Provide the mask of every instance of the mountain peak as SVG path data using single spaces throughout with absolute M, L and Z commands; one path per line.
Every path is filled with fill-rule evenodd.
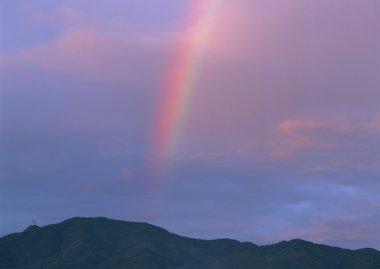
M 41 228 L 37 225 L 33 225 L 33 224 L 29 226 L 23 231 L 26 232 L 30 232 L 35 231 L 40 229 Z
M 36 225 L 31 225 L 22 233 L 13 234 L 0 239 L 0 268 L 12 269 L 17 268 L 37 268 L 48 267 L 52 269 L 65 268 L 112 268 L 116 269 L 127 268 L 133 269 L 142 268 L 158 269 L 169 268 L 197 269 L 202 268 L 214 269 L 225 268 L 253 268 L 262 269 L 271 268 L 314 269 L 318 268 L 329 269 L 380 269 L 380 252 L 364 250 L 354 251 L 314 244 L 306 241 L 297 239 L 263 247 L 249 243 L 228 239 L 208 240 L 192 239 L 173 234 L 162 228 L 145 223 L 114 220 L 101 217 L 89 218 L 81 218 L 75 217 L 57 224 L 48 225 L 40 228 Z

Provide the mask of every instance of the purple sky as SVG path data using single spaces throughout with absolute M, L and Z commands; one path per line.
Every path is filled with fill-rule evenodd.
M 147 221 L 183 235 L 205 239 L 227 237 L 263 244 L 297 238 L 349 248 L 380 247 L 380 1 L 374 0 L 225 0 L 218 14 L 215 27 L 206 48 L 198 79 L 175 153 L 169 158 L 162 181 L 153 188 L 149 176 L 156 114 L 164 92 L 161 86 L 184 31 L 184 20 L 189 12 L 190 0 L 129 0 L 68 0 L 3 0 L 0 6 L 0 235 L 22 230 L 36 218 L 40 225 L 50 224 L 74 216 L 103 216 L 126 220 Z

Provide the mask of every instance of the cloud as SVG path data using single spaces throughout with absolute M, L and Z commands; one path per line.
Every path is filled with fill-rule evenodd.
M 345 119 L 356 128 L 362 122 L 368 122 L 378 110 L 380 97 L 378 73 L 378 47 L 374 44 L 379 44 L 380 38 L 376 27 L 378 18 L 374 12 L 365 13 L 369 10 L 378 10 L 378 4 L 374 1 L 322 1 L 226 1 L 222 8 L 203 60 L 197 71 L 199 76 L 192 90 L 192 97 L 184 126 L 182 148 L 209 147 L 211 152 L 219 148 L 236 147 L 240 144 L 263 144 L 274 125 L 289 119 Z M 311 147 L 306 143 L 337 142 L 320 139 L 316 141 L 304 141 L 293 147 Z M 329 144 L 313 145 L 326 148 Z
M 282 158 L 287 158 L 292 157 L 298 153 L 313 150 L 331 150 L 344 147 L 346 147 L 339 142 L 339 137 L 351 131 L 352 127 L 342 121 L 330 120 L 318 121 L 296 120 L 287 120 L 279 124 L 276 131 L 279 137 L 278 145 L 274 147 L 273 153 L 275 157 Z
M 272 153 L 274 158 L 283 159 L 288 159 L 302 163 L 302 159 L 312 163 L 306 170 L 320 174 L 335 171 L 378 171 L 380 162 L 377 152 L 380 142 L 376 129 L 371 121 L 366 124 L 355 123 L 350 123 L 346 120 L 341 119 L 309 120 L 285 120 L 277 126 L 272 147 Z
M 160 44 L 154 43 L 147 38 L 138 37 L 130 38 L 112 35 L 106 33 L 78 30 L 64 33 L 54 40 L 45 44 L 41 44 L 33 47 L 20 49 L 16 52 L 10 55 L 3 56 L 2 65 L 41 68 L 49 73 L 65 73 L 77 75 L 90 79 L 112 81 L 143 81 L 148 77 L 152 79 L 157 78 L 156 73 L 160 66 L 164 67 L 161 62 L 165 60 L 163 57 L 166 52 Z
M 130 27 L 126 26 L 127 22 L 119 19 L 115 19 L 92 15 L 68 6 L 64 6 L 51 13 L 34 10 L 29 10 L 34 20 L 44 24 L 50 24 L 60 26 L 59 30 L 53 38 L 30 46 L 20 47 L 15 51 L 0 55 L 0 67 L 5 68 L 39 68 L 50 74 L 63 74 L 76 75 L 88 80 L 123 81 L 139 82 L 148 80 L 160 79 L 163 75 L 167 64 L 167 58 L 170 51 L 174 36 L 167 32 L 151 34 L 133 31 Z
M 365 212 L 356 212 L 349 215 L 342 214 L 342 215 L 324 217 L 311 220 L 307 228 L 290 231 L 288 231 L 275 236 L 278 238 L 280 237 L 289 239 L 296 238 L 301 238 L 315 242 L 320 243 L 334 245 L 344 245 L 349 248 L 363 248 L 368 246 L 368 242 L 372 242 L 371 244 L 376 244 L 380 239 L 379 232 L 380 216 L 377 211 L 367 211 Z
M 31 20 L 40 35 L 39 42 L 15 48 L 0 56 L 2 74 L 0 130 L 2 183 L 1 204 L 4 215 L 19 223 L 39 213 L 49 223 L 72 215 L 95 214 L 119 218 L 140 219 L 141 212 L 156 210 L 156 218 L 143 219 L 195 237 L 230 237 L 262 243 L 267 243 L 297 236 L 344 246 L 378 246 L 379 240 L 371 240 L 366 229 L 375 235 L 379 216 L 374 213 L 378 209 L 380 128 L 378 64 L 377 1 L 336 0 L 304 1 L 226 0 L 197 71 L 199 78 L 192 89 L 193 96 L 187 117 L 183 117 L 183 127 L 177 155 L 168 162 L 163 179 L 154 190 L 147 190 L 152 119 L 162 94 L 162 81 L 175 49 L 180 48 L 185 39 L 181 27 L 162 24 L 154 16 L 162 11 L 134 0 L 135 10 L 145 10 L 144 16 L 137 14 L 151 31 L 130 25 L 131 9 L 120 9 L 121 16 L 113 21 L 110 11 L 88 12 L 81 8 L 61 7 L 52 13 L 34 12 Z M 45 35 L 41 29 L 49 23 L 55 31 Z M 14 231 L 12 220 L 0 232 Z M 350 228 L 356 236 L 363 232 L 363 239 L 349 237 Z
M 378 113 L 374 118 L 371 124 L 370 123 L 370 128 L 373 129 L 374 132 L 378 132 L 379 134 L 380 130 L 380 113 Z
M 69 6 L 62 6 L 53 12 L 46 12 L 30 8 L 28 10 L 30 15 L 30 19 L 39 22 L 46 24 L 57 24 L 62 25 L 66 27 L 77 25 L 84 25 L 86 20 L 90 20 L 92 24 L 96 17 L 94 16 L 87 15 L 82 11 Z

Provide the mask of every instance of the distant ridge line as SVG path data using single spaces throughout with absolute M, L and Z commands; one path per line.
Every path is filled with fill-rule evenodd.
M 286 268 L 299 269 L 380 269 L 380 251 L 369 248 L 351 250 L 314 243 L 299 239 L 287 241 L 282 241 L 276 244 L 260 246 L 250 242 L 242 242 L 231 239 L 222 239 L 206 240 L 187 238 L 170 232 L 162 228 L 143 222 L 135 222 L 119 220 L 113 220 L 102 217 L 75 217 L 56 224 L 52 224 L 41 227 L 30 226 L 23 232 L 10 234 L 0 238 L 0 269 L 15 269 L 19 268 L 38 269 L 42 268 L 57 269 L 72 269 L 80 268 L 103 269 L 107 268 L 118 269 L 204 269 L 281 269 Z

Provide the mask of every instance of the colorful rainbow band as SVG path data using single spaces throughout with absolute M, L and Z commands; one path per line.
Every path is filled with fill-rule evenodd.
M 164 90 L 165 97 L 159 111 L 155 129 L 155 139 L 153 148 L 154 154 L 154 162 L 155 180 L 160 177 L 161 171 L 177 146 L 188 110 L 191 97 L 197 86 L 197 82 L 200 72 L 206 48 L 209 42 L 211 33 L 216 20 L 217 13 L 223 0 L 197 0 L 191 10 L 190 18 L 187 29 L 183 37 L 182 45 L 168 72 L 168 76 Z

